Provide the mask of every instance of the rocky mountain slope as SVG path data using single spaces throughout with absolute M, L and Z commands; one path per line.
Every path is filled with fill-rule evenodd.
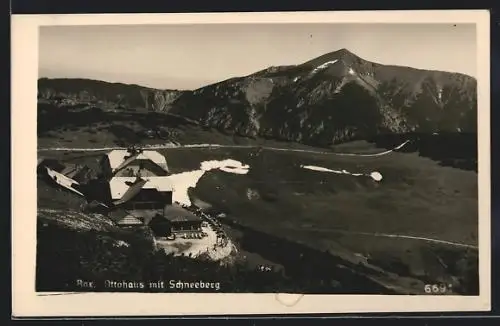
M 166 112 L 170 109 L 173 102 L 182 92 L 177 90 L 162 90 L 154 89 L 132 84 L 112 83 L 97 80 L 65 78 L 57 79 L 40 78 L 38 81 L 38 100 L 45 100 L 60 101 L 65 100 L 71 103 L 86 103 L 101 106 L 118 106 L 122 108 L 144 108 L 149 111 Z
M 477 83 L 475 79 L 464 74 L 422 70 L 406 67 L 382 65 L 364 60 L 344 48 L 298 65 L 271 67 L 248 76 L 230 79 L 192 91 L 156 90 L 133 85 L 113 84 L 84 80 L 39 80 L 39 97 L 50 98 L 55 94 L 73 94 L 78 97 L 86 96 L 80 92 L 88 92 L 92 101 L 117 101 L 126 107 L 144 107 L 151 111 L 168 112 L 197 121 L 206 128 L 214 128 L 226 133 L 252 137 L 261 137 L 300 142 L 314 145 L 327 146 L 335 143 L 382 134 L 417 132 L 422 133 L 449 132 L 466 132 L 475 133 L 477 128 Z
M 412 68 L 383 65 L 366 61 L 347 50 L 341 49 L 296 66 L 271 67 L 246 77 L 231 79 L 190 92 L 183 92 L 176 101 L 172 111 L 200 121 L 206 126 L 248 136 L 259 136 L 324 145 L 381 133 L 426 132 L 476 132 L 476 79 L 462 74 L 420 70 Z

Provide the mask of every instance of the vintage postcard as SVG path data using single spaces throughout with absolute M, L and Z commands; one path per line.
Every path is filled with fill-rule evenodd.
M 490 310 L 489 12 L 485 11 L 332 12 L 12 16 L 13 236 L 13 315 L 19 316 L 193 315 L 466 311 Z

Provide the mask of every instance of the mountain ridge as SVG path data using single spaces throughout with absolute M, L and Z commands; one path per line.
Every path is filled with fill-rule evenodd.
M 477 132 L 477 81 L 474 77 L 459 73 L 419 69 L 410 67 L 380 64 L 365 60 L 346 49 L 341 49 L 320 56 L 297 65 L 273 66 L 242 77 L 234 77 L 190 91 L 160 90 L 134 85 L 128 85 L 117 83 L 109 85 L 99 84 L 101 88 L 115 89 L 116 94 L 103 97 L 119 97 L 121 103 L 129 107 L 144 107 L 151 111 L 171 113 L 197 121 L 206 128 L 213 128 L 225 133 L 249 137 L 261 137 L 319 145 L 327 145 L 383 133 L 426 132 Z M 70 84 L 80 80 L 55 80 L 39 79 L 39 95 L 55 84 Z M 119 88 L 128 92 L 128 96 L 121 96 Z M 96 98 L 103 98 L 99 93 Z
M 381 133 L 424 131 L 429 132 L 450 131 L 459 132 L 463 130 L 475 132 L 476 80 L 472 77 L 463 74 L 423 70 L 399 66 L 389 66 L 373 63 L 360 58 L 347 50 L 339 50 L 324 55 L 295 66 L 274 66 L 244 77 L 231 79 L 204 87 L 191 92 L 182 92 L 171 111 L 201 122 L 207 127 L 244 136 L 256 137 L 260 136 L 285 140 L 326 145 Z

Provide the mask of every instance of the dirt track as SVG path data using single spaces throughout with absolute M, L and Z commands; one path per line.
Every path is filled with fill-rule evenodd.
M 178 145 L 173 144 L 155 145 L 147 145 L 143 147 L 146 149 L 158 149 L 181 148 L 256 148 L 260 148 L 264 150 L 275 151 L 281 151 L 320 154 L 342 156 L 371 157 L 384 156 L 402 148 L 410 142 L 410 140 L 408 140 L 392 149 L 377 153 L 366 154 L 360 153 L 340 153 L 329 151 L 323 151 L 299 149 L 284 148 L 249 145 L 231 145 L 209 144 L 200 144 Z M 39 148 L 37 152 L 52 151 L 82 151 L 90 152 L 105 151 L 119 149 L 127 149 L 123 147 L 112 147 L 90 148 L 53 147 L 48 148 Z

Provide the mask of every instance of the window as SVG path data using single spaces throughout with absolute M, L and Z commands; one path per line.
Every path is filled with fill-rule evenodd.
M 148 203 L 135 203 L 134 205 L 134 209 L 148 209 L 148 205 L 149 207 Z

